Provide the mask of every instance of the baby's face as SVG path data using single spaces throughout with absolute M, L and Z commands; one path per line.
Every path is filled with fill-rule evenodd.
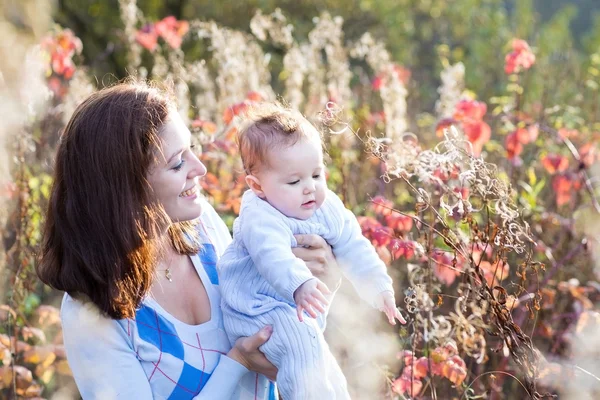
M 323 155 L 320 141 L 316 140 L 302 139 L 291 147 L 271 150 L 269 154 L 269 167 L 265 167 L 257 176 L 259 178 L 263 193 L 262 197 L 286 216 L 303 220 L 310 218 L 322 204 L 325 198 L 326 188 L 325 174 L 323 162 Z

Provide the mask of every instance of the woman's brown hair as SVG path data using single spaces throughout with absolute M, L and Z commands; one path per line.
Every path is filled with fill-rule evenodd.
M 181 254 L 192 254 L 199 251 L 193 222 L 171 223 L 161 206 L 153 202 L 152 189 L 145 177 L 160 151 L 159 130 L 174 109 L 172 97 L 167 90 L 142 82 L 128 81 L 99 91 L 91 95 L 78 106 L 62 134 L 56 156 L 53 183 L 44 228 L 40 262 L 37 267 L 38 276 L 44 283 L 75 296 L 85 295 L 106 314 L 113 319 L 131 318 L 150 288 L 154 277 L 156 260 L 164 244 L 159 239 L 167 226 L 171 243 Z

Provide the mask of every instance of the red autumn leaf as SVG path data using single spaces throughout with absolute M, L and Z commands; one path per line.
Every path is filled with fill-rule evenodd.
M 569 165 L 569 162 L 567 158 L 557 154 L 548 154 L 542 158 L 541 162 L 544 167 L 548 173 L 553 174 L 562 172 L 566 171 Z
M 461 100 L 456 104 L 454 115 L 454 119 L 458 121 L 471 120 L 482 120 L 487 111 L 487 107 L 486 103 L 473 100 Z
M 146 24 L 140 30 L 136 32 L 136 41 L 142 46 L 148 50 L 152 52 L 156 49 L 158 42 L 158 34 L 155 29 L 153 24 Z
M 56 41 L 59 47 L 70 54 L 81 53 L 83 47 L 82 42 L 70 29 L 62 29 L 57 36 Z
M 245 113 L 248 107 L 248 106 L 245 102 L 241 102 L 241 103 L 234 104 L 233 106 L 227 107 L 224 111 L 223 117 L 223 121 L 227 124 L 231 123 L 234 117 L 241 114 Z
M 377 196 L 372 199 L 371 206 L 375 213 L 379 215 L 386 216 L 391 214 L 394 205 L 392 201 L 389 200 L 382 196 Z
M 391 228 L 399 232 L 407 232 L 411 230 L 413 225 L 413 218 L 394 212 L 385 216 L 386 225 Z
M 64 53 L 57 52 L 52 54 L 51 59 L 51 63 L 52 69 L 57 75 L 61 75 L 66 79 L 70 79 L 73 75 L 75 70 L 75 66 L 70 56 Z
M 573 183 L 569 176 L 562 174 L 554 176 L 552 182 L 552 186 L 556 196 L 556 205 L 560 207 L 561 206 L 570 203 L 573 192 Z
M 522 153 L 523 149 L 523 145 L 519 141 L 517 136 L 515 132 L 514 132 L 506 136 L 505 142 L 505 146 L 507 151 L 507 158 L 512 160 L 517 157 Z
M 49 36 L 43 39 L 41 43 L 42 49 L 46 52 L 50 65 L 52 71 L 56 74 L 68 79 L 72 77 L 75 70 L 75 65 L 73 64 L 72 57 L 76 54 L 82 53 L 82 43 L 80 39 L 74 35 L 72 31 L 68 29 L 60 30 L 55 36 Z
M 448 350 L 443 347 L 437 347 L 432 351 L 431 356 L 432 361 L 437 364 L 441 364 L 444 361 L 450 356 Z
M 375 247 L 382 246 L 387 246 L 392 240 L 393 236 L 393 232 L 390 228 L 383 226 L 374 229 L 370 234 L 370 239 L 372 243 Z
M 393 232 L 390 228 L 382 226 L 377 220 L 371 217 L 366 217 L 362 216 L 357 218 L 362 230 L 363 235 L 370 240 L 375 247 L 386 246 L 390 243 L 393 237 Z
M 246 99 L 253 102 L 259 102 L 263 101 L 263 97 L 259 93 L 255 91 L 251 91 L 246 95 Z
M 390 249 L 395 260 L 396 259 L 401 258 L 410 259 L 414 257 L 415 253 L 416 246 L 414 241 L 398 239 L 393 239 L 390 243 Z
M 191 124 L 192 127 L 202 129 L 202 131 L 208 134 L 214 134 L 217 130 L 217 125 L 213 122 L 200 119 L 195 119 Z
M 200 184 L 203 190 L 207 192 L 212 196 L 212 192 L 216 190 L 220 190 L 220 185 L 219 178 L 214 174 L 208 171 L 200 181 Z
M 368 216 L 358 216 L 357 219 L 362 230 L 364 236 L 368 237 L 368 236 L 373 230 L 382 226 L 376 219 Z
M 512 46 L 513 51 L 505 56 L 505 73 L 508 74 L 518 73 L 531 67 L 535 62 L 535 56 L 526 41 L 519 39 L 513 39 Z
M 539 129 L 537 125 L 531 125 L 526 128 L 518 128 L 515 132 L 517 139 L 521 144 L 525 145 L 530 143 L 536 140 L 539 133 Z
M 467 187 L 455 187 L 454 189 L 453 187 L 453 192 L 457 194 L 458 196 L 464 200 L 468 199 L 469 195 L 469 188 Z
M 434 251 L 432 258 L 433 263 L 434 261 L 433 270 L 434 274 L 438 279 L 439 281 L 448 286 L 452 284 L 460 273 L 457 269 L 452 266 L 452 258 L 446 253 L 442 251 Z
M 464 361 L 457 355 L 455 355 L 446 360 L 442 369 L 442 375 L 452 382 L 455 385 L 459 385 L 463 382 L 467 375 L 466 365 Z
M 416 360 L 412 367 L 413 376 L 418 379 L 419 379 L 423 378 L 427 376 L 429 367 L 428 368 L 429 362 L 429 360 L 425 357 L 420 357 L 420 358 Z
M 189 28 L 189 24 L 187 21 L 179 20 L 172 16 L 167 16 L 162 20 L 157 22 L 154 26 L 157 34 L 161 36 L 167 43 L 171 47 L 176 49 L 181 46 L 183 36 L 188 32 Z
M 473 154 L 476 158 L 480 155 L 484 145 L 491 139 L 491 129 L 489 125 L 485 122 L 480 120 L 471 120 L 467 119 L 462 122 L 462 127 L 466 137 L 471 144 L 473 149 Z
M 440 138 L 444 136 L 445 130 L 449 129 L 452 126 L 456 126 L 459 122 L 452 118 L 446 118 L 439 121 L 436 126 L 436 136 Z
M 405 393 L 410 395 L 415 396 L 421 391 L 423 387 L 423 383 L 419 380 L 411 380 L 411 376 L 407 376 L 403 375 L 392 382 L 392 389 L 395 393 L 403 395 Z
M 383 84 L 383 78 L 379 75 L 375 77 L 372 82 L 372 89 L 376 91 L 380 90 Z

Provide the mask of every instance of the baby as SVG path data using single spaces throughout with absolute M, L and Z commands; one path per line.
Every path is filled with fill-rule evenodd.
M 362 298 L 374 307 L 385 312 L 390 323 L 406 323 L 396 307 L 391 278 L 387 275 L 385 266 L 370 243 L 363 235 L 355 217 L 335 194 L 326 187 L 321 137 L 317 130 L 298 112 L 276 104 L 261 104 L 249 112 L 248 121 L 239 132 L 239 148 L 250 189 L 244 193 L 239 216 L 233 225 L 233 241 L 219 261 L 218 269 L 225 329 L 232 343 L 240 337 L 251 335 L 266 325 L 273 325 L 273 336 L 260 348 L 278 369 L 277 381 L 280 392 L 284 400 L 349 399 L 345 378 L 329 349 L 322 332 L 330 292 L 326 285 L 312 275 L 303 261 L 295 257 L 290 248 L 298 246 L 294 234 L 318 234 L 329 243 L 342 270 Z M 314 318 L 304 318 L 305 312 Z

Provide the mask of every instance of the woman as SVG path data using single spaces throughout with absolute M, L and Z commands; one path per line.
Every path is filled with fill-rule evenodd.
M 270 337 L 271 327 L 265 327 L 251 337 L 239 339 L 232 348 L 223 329 L 216 261 L 231 240 L 228 230 L 214 210 L 199 194 L 198 179 L 206 173 L 206 168 L 197 158 L 190 142 L 190 133 L 176 111 L 172 98 L 165 92 L 144 83 L 130 82 L 99 91 L 90 96 L 76 109 L 61 138 L 55 162 L 54 181 L 49 203 L 38 275 L 46 284 L 66 292 L 61 309 L 64 340 L 68 360 L 83 398 L 122 399 L 172 398 L 177 399 L 276 399 L 276 388 L 267 378 L 274 380 L 277 372 L 258 349 Z M 297 238 L 306 247 L 293 249 L 316 275 L 323 275 L 329 262 L 334 262 L 331 250 L 320 237 L 310 235 Z

